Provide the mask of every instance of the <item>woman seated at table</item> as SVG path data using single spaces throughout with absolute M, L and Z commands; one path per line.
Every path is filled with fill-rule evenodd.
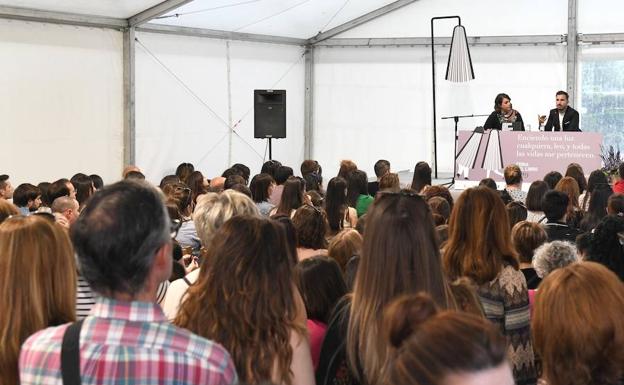
M 520 122 L 521 130 L 524 131 L 524 124 L 520 113 L 512 108 L 511 99 L 506 93 L 501 93 L 496 96 L 494 106 L 495 111 L 493 111 L 487 119 L 484 125 L 484 129 L 492 129 L 501 130 L 504 123 L 512 123 Z

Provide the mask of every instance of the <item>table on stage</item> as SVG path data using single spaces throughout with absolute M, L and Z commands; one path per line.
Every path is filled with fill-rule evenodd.
M 548 132 L 484 130 L 479 128 L 473 131 L 458 131 L 458 137 L 456 159 L 456 188 L 468 187 L 488 176 L 498 182 L 505 182 L 502 175 L 505 165 L 516 164 L 522 168 L 524 183 L 540 180 L 550 171 L 558 171 L 564 174 L 567 167 L 570 163 L 579 163 L 587 174 L 596 169 L 601 168 L 601 155 L 602 135 L 594 132 Z

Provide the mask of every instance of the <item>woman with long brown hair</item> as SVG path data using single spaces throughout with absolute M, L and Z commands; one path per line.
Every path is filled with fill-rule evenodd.
M 579 228 L 580 222 L 582 221 L 584 212 L 580 209 L 579 200 L 580 192 L 577 180 L 570 176 L 566 176 L 557 183 L 554 190 L 562 192 L 568 195 L 569 201 L 566 213 L 566 221 L 568 225 L 574 228 Z
M 381 371 L 387 352 L 381 330 L 383 308 L 396 297 L 403 294 L 414 294 L 422 291 L 430 295 L 440 308 L 454 308 L 455 304 L 448 284 L 443 274 L 435 230 L 429 207 L 425 200 L 412 190 L 404 190 L 399 193 L 379 193 L 368 214 L 361 257 L 356 275 L 353 296 L 338 308 L 329 327 L 322 349 L 317 376 L 317 385 L 324 385 L 337 381 L 352 383 L 378 384 L 381 379 Z
M 284 183 L 280 201 L 276 208 L 270 211 L 270 215 L 283 214 L 291 217 L 294 216 L 295 211 L 305 203 L 305 183 L 302 178 L 291 176 Z
M 596 263 L 585 262 L 573 264 L 555 271 L 546 277 L 536 293 L 532 323 L 533 335 L 536 351 L 542 359 L 542 380 L 545 385 L 583 385 L 590 384 L 613 385 L 621 384 L 624 377 L 624 285 L 612 271 Z
M 509 220 L 502 200 L 497 192 L 487 187 L 478 187 L 465 190 L 460 196 L 456 203 L 449 222 L 449 238 L 445 247 L 443 259 L 446 272 L 450 279 L 469 277 L 477 286 L 477 293 L 487 318 L 498 326 L 507 339 L 509 346 L 509 358 L 514 370 L 514 377 L 517 383 L 529 383 L 535 380 L 534 356 L 530 336 L 528 289 L 523 273 L 519 269 L 519 263 L 510 237 Z
M 18 358 L 21 344 L 32 334 L 47 327 L 59 325 L 75 320 L 76 295 L 76 269 L 73 250 L 67 233 L 51 219 L 38 215 L 32 215 L 27 217 L 19 216 L 9 218 L 0 225 L 0 310 L 0 385 L 13 385 L 19 383 L 18 374 Z
M 311 355 L 307 338 L 305 308 L 301 297 L 296 288 L 293 260 L 288 247 L 285 233 L 280 224 L 274 221 L 251 216 L 236 216 L 224 224 L 215 235 L 208 251 L 206 262 L 202 265 L 197 282 L 189 288 L 173 323 L 194 333 L 217 342 L 224 346 L 231 354 L 241 383 L 259 384 L 265 381 L 281 384 L 309 385 L 314 383 Z

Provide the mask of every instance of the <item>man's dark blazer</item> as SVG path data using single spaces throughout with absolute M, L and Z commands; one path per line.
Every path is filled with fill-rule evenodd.
M 568 106 L 565 113 L 563 117 L 563 130 L 561 129 L 559 119 L 559 114 L 557 109 L 551 109 L 548 119 L 544 128 L 545 131 L 580 131 L 579 126 L 579 113 L 571 107 Z

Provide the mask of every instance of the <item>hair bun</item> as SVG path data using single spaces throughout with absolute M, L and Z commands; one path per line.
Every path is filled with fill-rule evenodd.
M 421 324 L 437 314 L 438 310 L 434 302 L 430 296 L 424 293 L 420 293 L 415 295 L 404 295 L 399 297 L 390 303 L 386 308 L 384 312 L 383 323 L 387 331 L 388 343 L 394 348 L 399 348 L 405 340 L 406 340 L 419 328 Z

